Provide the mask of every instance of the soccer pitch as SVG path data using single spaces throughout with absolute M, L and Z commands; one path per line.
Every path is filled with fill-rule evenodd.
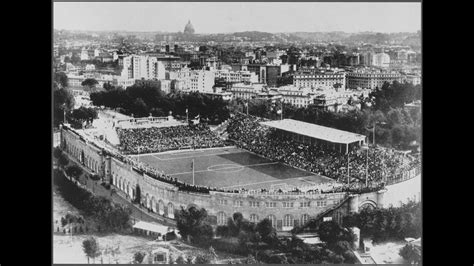
M 164 171 L 169 176 L 193 185 L 193 161 L 194 163 L 194 184 L 197 185 L 229 189 L 238 189 L 242 188 L 249 189 L 269 189 L 281 187 L 306 186 L 329 182 L 334 182 L 334 180 L 302 170 L 291 167 L 278 162 L 272 161 L 245 150 L 233 147 L 226 147 L 222 148 L 217 148 L 197 150 L 176 151 L 132 156 L 154 168 Z

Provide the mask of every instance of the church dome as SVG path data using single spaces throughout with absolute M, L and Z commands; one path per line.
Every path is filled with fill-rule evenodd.
M 193 26 L 189 20 L 185 27 L 184 32 L 186 34 L 194 34 L 195 31 Z

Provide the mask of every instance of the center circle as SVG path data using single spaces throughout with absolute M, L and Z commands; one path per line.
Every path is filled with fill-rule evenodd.
M 228 172 L 226 173 L 233 172 L 238 172 L 244 169 L 244 166 L 243 166 L 236 164 L 220 164 L 218 165 L 214 165 L 207 168 L 208 171 L 221 172 Z

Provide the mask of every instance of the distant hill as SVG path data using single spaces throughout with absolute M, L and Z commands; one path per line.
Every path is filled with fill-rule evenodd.
M 192 41 L 200 41 L 204 42 L 209 41 L 221 42 L 234 41 L 263 42 L 330 42 L 337 42 L 351 44 L 367 43 L 372 44 L 389 44 L 406 45 L 416 47 L 421 47 L 421 37 L 420 32 L 414 33 L 403 32 L 397 33 L 364 32 L 354 33 L 348 33 L 339 31 L 327 32 L 299 32 L 273 33 L 257 31 L 249 31 L 229 33 L 205 34 L 184 35 L 182 32 L 142 32 L 120 31 L 71 31 L 54 29 L 54 35 L 59 33 L 69 35 L 80 34 L 78 35 L 91 34 L 97 35 L 110 34 L 128 36 L 132 35 L 138 37 L 147 38 L 151 38 L 162 36 L 176 36 L 175 40 Z

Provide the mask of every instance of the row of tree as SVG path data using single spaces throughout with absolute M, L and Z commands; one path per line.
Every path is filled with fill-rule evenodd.
M 206 247 L 213 246 L 222 251 L 248 256 L 252 256 L 256 261 L 261 261 L 267 263 L 353 263 L 357 260 L 351 251 L 354 235 L 347 229 L 341 227 L 333 222 L 323 222 L 319 228 L 318 232 L 321 239 L 326 243 L 315 245 L 308 245 L 294 235 L 291 237 L 278 238 L 275 229 L 269 220 L 265 219 L 257 223 L 254 223 L 244 219 L 242 213 L 235 213 L 228 220 L 226 225 L 221 225 L 216 228 L 216 235 L 222 238 L 213 240 L 214 233 L 211 226 L 205 209 L 198 209 L 193 206 L 188 209 L 183 208 L 176 214 L 177 220 L 177 228 L 184 239 L 188 239 L 191 243 Z
M 405 104 L 414 102 L 422 99 L 422 85 L 414 85 L 411 83 L 400 83 L 396 81 L 392 83 L 385 82 L 382 87 L 376 89 L 369 94 L 369 98 L 367 99 L 370 103 L 374 110 L 381 110 L 385 112 L 391 109 L 396 108 L 402 108 Z
M 373 209 L 367 208 L 359 212 L 360 213 L 351 214 L 345 217 L 343 224 L 350 227 L 354 226 L 360 228 L 362 237 L 370 237 L 376 242 L 380 242 L 388 240 L 402 240 L 407 237 L 416 238 L 421 237 L 422 231 L 421 203 L 410 202 L 398 208 L 392 207 L 385 209 Z
M 408 108 L 404 107 L 404 103 L 417 99 L 418 96 L 410 96 L 414 90 L 421 91 L 421 87 L 410 84 L 405 84 L 395 83 L 390 86 L 387 82 L 380 90 L 376 90 L 368 99 L 355 99 L 362 103 L 362 110 L 354 109 L 347 112 L 334 112 L 322 109 L 315 105 L 298 108 L 293 105 L 286 103 L 271 102 L 266 100 L 255 99 L 248 101 L 237 100 L 230 103 L 229 109 L 247 113 L 247 108 L 245 104 L 248 104 L 248 113 L 252 115 L 273 119 L 288 118 L 366 135 L 369 137 L 369 141 L 373 141 L 373 133 L 372 129 L 375 124 L 375 135 L 376 143 L 396 148 L 405 149 L 411 149 L 414 141 L 421 143 L 421 119 L 422 117 L 420 108 Z M 405 91 L 405 93 L 393 93 L 393 91 Z M 385 93 L 388 96 L 380 96 Z M 279 112 L 283 109 L 283 115 Z M 383 98 L 384 104 L 380 99 Z
M 71 112 L 66 113 L 66 117 L 67 121 L 73 128 L 80 129 L 84 127 L 92 124 L 93 120 L 97 118 L 98 116 L 98 112 L 94 108 L 90 108 L 81 106 L 80 108 L 72 110 Z
M 55 185 L 57 185 L 59 192 L 64 199 L 83 212 L 87 216 L 96 219 L 105 228 L 112 231 L 120 231 L 128 228 L 129 226 L 131 210 L 127 207 L 112 202 L 108 199 L 104 197 L 95 195 L 79 187 L 65 177 L 63 173 L 59 170 L 55 170 L 54 177 Z M 76 169 L 81 169 L 76 166 L 71 166 L 66 168 L 66 174 L 76 176 L 81 173 Z
M 106 91 L 92 93 L 90 97 L 93 104 L 97 106 L 104 106 L 116 109 L 121 112 L 128 115 L 133 115 L 136 117 L 143 117 L 151 115 L 156 116 L 166 116 L 171 112 L 175 115 L 186 117 L 186 110 L 188 110 L 188 117 L 191 119 L 198 115 L 203 119 L 207 120 L 211 123 L 219 123 L 229 117 L 229 111 L 225 102 L 219 98 L 214 98 L 198 92 L 188 93 L 177 93 L 165 94 L 159 89 L 153 86 L 145 85 L 134 85 L 125 89 L 109 89 Z

